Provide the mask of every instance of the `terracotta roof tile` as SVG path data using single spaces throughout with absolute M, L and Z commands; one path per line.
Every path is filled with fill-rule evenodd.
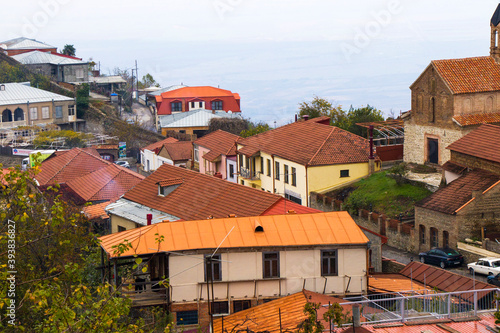
M 182 184 L 183 182 L 183 178 L 177 177 L 179 178 L 173 178 L 159 181 L 157 184 L 162 187 L 176 185 Z
M 500 175 L 496 175 L 480 169 L 476 169 L 453 181 L 445 187 L 440 189 L 426 198 L 416 203 L 415 206 L 424 208 L 448 214 L 453 214 L 471 200 L 473 191 L 485 191 L 500 180 Z
M 468 168 L 467 167 L 451 161 L 447 161 L 446 163 L 441 166 L 443 170 L 451 172 L 457 174 L 462 175 L 466 172 Z
M 242 138 L 240 136 L 227 132 L 221 130 L 217 130 L 217 131 L 210 133 L 195 141 L 194 140 L 194 144 L 201 146 L 208 149 L 215 154 L 221 155 L 232 156 L 236 155 L 236 147 L 235 143 Z
M 228 90 L 213 87 L 209 86 L 197 86 L 195 87 L 184 87 L 168 91 L 161 94 L 161 98 L 185 98 L 190 97 L 194 98 L 199 97 L 214 97 L 233 96 L 237 99 L 240 99 L 239 95 Z
M 122 256 L 146 254 L 154 253 L 158 251 L 178 251 L 208 249 L 216 249 L 224 238 L 221 249 L 302 246 L 331 245 L 366 245 L 369 241 L 347 212 L 331 212 L 327 213 L 240 217 L 191 221 L 164 222 L 129 230 L 118 235 L 109 235 L 100 237 L 102 248 L 113 257 L 113 246 L 122 242 L 125 238 L 132 244 L 133 248 L 124 252 Z M 153 244 L 157 233 L 164 236 L 165 241 L 153 250 L 147 244 Z M 263 228 L 262 232 L 255 232 L 256 221 Z M 141 231 L 138 235 L 135 230 Z
M 300 164 L 313 166 L 322 165 L 354 163 L 359 163 L 368 162 L 369 152 L 369 144 L 368 140 L 339 128 L 310 121 L 297 122 L 247 138 L 241 140 L 237 143 L 244 147 L 237 150 L 238 152 L 250 156 L 260 151 L 280 157 Z
M 304 289 L 303 291 L 262 304 L 224 317 L 224 329 L 228 332 L 247 329 L 251 331 L 268 332 L 276 333 L 281 332 L 280 325 L 281 318 L 281 328 L 288 330 L 296 330 L 306 317 L 304 313 L 304 307 L 307 302 L 318 303 L 324 305 L 329 303 L 338 303 L 345 302 L 344 300 L 331 296 L 315 293 Z M 222 318 L 214 318 L 214 332 L 220 332 L 222 328 Z M 326 308 L 322 307 L 318 310 L 318 317 L 327 328 L 328 324 L 323 319 L 323 313 L 326 312 Z M 344 312 L 352 313 L 352 307 L 346 304 Z
M 154 143 L 142 148 L 142 150 L 147 150 L 154 151 L 158 148 L 160 148 L 165 144 L 169 143 L 178 142 L 179 140 L 175 138 L 171 137 L 169 137 L 165 139 Z
M 473 114 L 459 115 L 453 116 L 453 120 L 461 126 L 467 126 L 483 124 L 495 124 L 500 123 L 500 113 L 476 113 L 478 114 Z
M 221 154 L 214 150 L 215 151 L 210 151 L 202 156 L 202 158 L 206 160 L 211 162 L 215 162 L 220 161 Z
M 400 292 L 413 290 L 417 291 L 420 290 L 433 290 L 432 287 L 426 286 L 416 281 L 413 281 L 409 278 L 401 274 L 374 274 L 369 276 L 369 288 L 370 292 L 377 293 Z
M 164 148 L 173 160 L 174 161 L 180 161 L 189 160 L 192 158 L 193 146 L 192 141 L 181 141 L 179 142 L 167 143 L 163 145 L 162 151 Z M 161 149 L 159 153 L 160 155 Z
M 101 145 L 96 145 L 92 146 L 93 148 L 98 149 L 110 149 L 108 150 L 116 149 L 117 151 L 118 147 L 118 144 L 99 144 Z
M 301 214 L 320 213 L 323 212 L 316 209 L 301 205 L 291 201 L 282 198 L 262 214 L 260 215 L 279 215 L 291 213 Z
M 97 203 L 99 204 L 94 204 L 89 206 L 85 206 L 83 209 L 84 214 L 89 220 L 98 219 L 105 219 L 109 218 L 105 210 L 105 207 L 111 203 L 108 200 L 107 202 Z
M 496 91 L 500 90 L 500 67 L 491 56 L 485 57 L 477 57 L 457 59 L 438 60 L 432 61 L 432 63 L 441 76 L 446 82 L 454 94 L 470 93 L 479 92 Z
M 483 125 L 446 147 L 452 151 L 457 152 L 493 162 L 500 163 L 500 126 L 490 125 Z
M 124 198 L 146 206 L 178 217 L 185 220 L 206 219 L 211 215 L 215 217 L 225 217 L 229 214 L 235 214 L 239 216 L 251 216 L 260 215 L 281 199 L 281 196 L 262 191 L 182 168 L 164 164 L 153 173 L 124 195 Z M 166 197 L 158 196 L 157 182 L 173 178 L 184 178 L 184 183 Z

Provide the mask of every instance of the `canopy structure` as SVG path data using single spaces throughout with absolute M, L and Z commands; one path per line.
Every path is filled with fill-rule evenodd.
M 404 126 L 403 119 L 393 119 L 385 121 L 373 122 L 356 123 L 356 125 L 366 128 L 373 126 L 373 128 L 376 133 L 374 133 L 374 144 L 377 146 L 384 146 L 400 144 L 404 144 Z

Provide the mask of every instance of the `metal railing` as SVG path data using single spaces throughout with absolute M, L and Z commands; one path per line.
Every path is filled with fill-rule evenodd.
M 253 180 L 258 180 L 259 178 L 259 174 L 252 170 L 242 167 L 240 167 L 240 176 L 243 178 Z
M 478 313 L 499 311 L 499 303 L 500 289 L 496 288 L 488 289 L 443 293 L 439 293 L 428 290 L 361 296 L 356 300 L 339 304 L 343 306 L 356 304 L 360 305 L 361 319 L 362 324 L 372 324 L 394 322 L 404 322 L 414 320 L 421 320 L 455 318 L 477 316 Z

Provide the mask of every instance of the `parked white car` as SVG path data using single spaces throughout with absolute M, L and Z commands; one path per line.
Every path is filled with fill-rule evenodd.
M 116 161 L 115 164 L 116 164 L 123 167 L 130 168 L 130 165 L 128 161 Z
M 469 270 L 470 274 L 474 274 L 495 275 L 499 273 L 500 273 L 500 258 L 496 258 L 490 257 L 488 258 L 480 258 L 477 262 L 468 264 L 467 266 Z

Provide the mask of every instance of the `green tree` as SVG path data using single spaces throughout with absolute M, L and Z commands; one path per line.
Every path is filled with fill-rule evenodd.
M 86 112 L 89 108 L 89 104 L 90 88 L 88 84 L 85 83 L 81 85 L 80 86 L 76 92 L 76 102 L 77 114 L 77 118 L 83 118 Z
M 267 131 L 271 129 L 271 127 L 267 124 L 263 122 L 254 123 L 249 121 L 248 122 L 248 128 L 240 133 L 240 136 L 244 138 L 259 134 Z
M 70 56 L 75 56 L 76 52 L 74 45 L 66 44 L 63 49 L 62 52 L 62 54 Z
M 143 89 L 151 87 L 160 87 L 159 83 L 156 82 L 152 75 L 148 73 L 144 76 L 143 76 L 141 81 L 139 81 L 139 89 Z
M 303 102 L 299 104 L 299 114 L 302 118 L 302 116 L 307 115 L 311 118 L 315 118 L 323 116 L 327 116 L 331 118 L 331 123 L 337 122 L 345 116 L 345 112 L 342 110 L 341 106 L 333 106 L 332 102 L 322 98 L 315 96 L 311 102 Z
M 214 132 L 218 130 L 222 130 L 239 136 L 241 132 L 248 129 L 248 120 L 240 118 L 211 118 L 208 124 L 208 132 Z
M 308 333 L 322 333 L 324 329 L 324 325 L 323 324 L 318 316 L 317 312 L 321 305 L 320 303 L 315 303 L 307 302 L 304 307 L 303 313 L 307 316 L 301 324 L 300 327 L 299 332 Z
M 381 111 L 369 105 L 365 107 L 357 108 L 355 109 L 351 106 L 346 116 L 339 119 L 333 123 L 333 125 L 346 130 L 352 133 L 362 136 L 366 138 L 367 136 L 368 129 L 357 125 L 355 123 L 372 122 L 383 121 L 384 119 L 383 115 Z

